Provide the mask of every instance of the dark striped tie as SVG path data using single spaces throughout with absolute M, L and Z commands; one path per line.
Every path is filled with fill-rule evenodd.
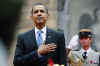
M 87 58 L 87 52 L 84 52 L 82 55 L 84 60 L 88 59 Z

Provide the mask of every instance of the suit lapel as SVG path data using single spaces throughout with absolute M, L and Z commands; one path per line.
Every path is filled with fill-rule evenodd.
M 35 43 L 33 44 L 34 46 L 35 48 L 36 46 L 36 50 L 38 48 L 36 40 L 35 31 L 33 27 L 32 32 L 32 37 L 31 35 L 32 40 L 32 43 Z
M 52 34 L 51 30 L 47 28 L 46 39 L 46 43 L 45 41 L 46 44 L 50 43 L 52 38 Z

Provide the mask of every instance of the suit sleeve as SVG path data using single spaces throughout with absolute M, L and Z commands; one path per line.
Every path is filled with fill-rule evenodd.
M 59 58 L 59 63 L 62 64 L 66 64 L 66 54 L 65 45 L 65 41 L 64 34 L 60 33 L 62 34 L 57 35 L 59 36 L 58 39 L 58 46 Z
M 17 42 L 15 54 L 13 63 L 14 65 L 14 66 L 26 64 L 35 63 L 39 58 L 37 52 L 38 51 L 33 51 L 27 54 L 24 54 L 24 42 L 23 38 L 19 36 Z

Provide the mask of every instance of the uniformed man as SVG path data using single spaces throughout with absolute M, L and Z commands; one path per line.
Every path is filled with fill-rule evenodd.
M 100 62 L 99 60 L 99 56 L 100 54 L 91 48 L 93 36 L 92 38 L 92 34 L 93 35 L 90 29 L 81 29 L 79 33 L 79 39 L 80 47 L 79 51 L 71 51 L 68 56 L 69 57 L 71 61 L 71 65 L 74 66 L 76 65 L 74 64 L 78 64 L 75 66 L 98 66 Z

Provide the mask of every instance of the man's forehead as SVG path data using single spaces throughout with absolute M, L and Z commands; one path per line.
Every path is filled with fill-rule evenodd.
M 34 7 L 33 5 L 33 10 L 41 9 L 45 10 L 45 6 L 43 5 L 35 5 Z

